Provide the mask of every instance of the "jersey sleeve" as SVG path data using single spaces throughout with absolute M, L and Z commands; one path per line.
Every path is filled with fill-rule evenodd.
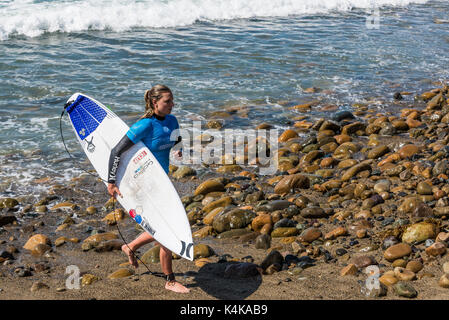
M 126 134 L 130 140 L 134 143 L 136 143 L 143 139 L 144 137 L 152 134 L 152 123 L 150 119 L 141 119 L 133 125 L 131 127 Z

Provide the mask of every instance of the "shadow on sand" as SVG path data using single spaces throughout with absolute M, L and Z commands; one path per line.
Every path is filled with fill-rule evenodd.
M 195 279 L 195 282 L 187 287 L 198 287 L 208 294 L 218 299 L 229 300 L 242 300 L 246 298 L 256 291 L 262 282 L 262 277 L 255 267 L 255 264 L 232 262 L 224 262 L 220 263 L 209 263 L 204 266 L 194 275 Z

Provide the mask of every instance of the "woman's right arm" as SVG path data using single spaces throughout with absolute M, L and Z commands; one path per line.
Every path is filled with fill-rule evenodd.
M 111 196 L 115 196 L 116 192 L 119 196 L 122 196 L 119 190 L 115 184 L 117 171 L 120 161 L 121 154 L 127 150 L 135 144 L 130 140 L 126 134 L 125 134 L 119 142 L 112 150 L 109 158 L 108 171 L 108 192 Z

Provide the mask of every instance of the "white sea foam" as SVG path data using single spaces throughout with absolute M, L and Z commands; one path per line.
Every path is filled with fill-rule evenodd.
M 0 41 L 7 39 L 12 35 L 23 35 L 31 37 L 39 36 L 45 32 L 80 32 L 88 30 L 111 30 L 119 32 L 126 31 L 138 27 L 153 27 L 158 28 L 184 26 L 200 21 L 224 20 L 242 18 L 281 16 L 308 14 L 325 14 L 331 11 L 347 11 L 354 8 L 371 9 L 386 6 L 406 6 L 413 3 L 425 3 L 429 0 L 324 0 L 320 1 L 312 0 L 215 0 L 116 0 L 40 1 L 36 3 L 32 0 L 13 0 L 11 1 L 0 1 Z

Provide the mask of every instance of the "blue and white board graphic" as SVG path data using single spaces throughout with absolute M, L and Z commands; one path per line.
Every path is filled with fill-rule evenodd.
M 193 244 L 191 230 L 184 207 L 173 185 L 165 172 L 151 152 L 143 143 L 139 142 L 122 154 L 120 166 L 117 171 L 116 183 L 124 197 L 116 197 L 120 203 L 131 216 L 137 222 L 162 245 L 177 254 L 189 260 L 193 261 Z M 81 93 L 76 93 L 69 98 L 67 110 L 72 126 L 84 151 L 101 178 L 107 181 L 109 156 L 112 149 L 128 131 L 129 127 L 111 111 L 99 102 Z

